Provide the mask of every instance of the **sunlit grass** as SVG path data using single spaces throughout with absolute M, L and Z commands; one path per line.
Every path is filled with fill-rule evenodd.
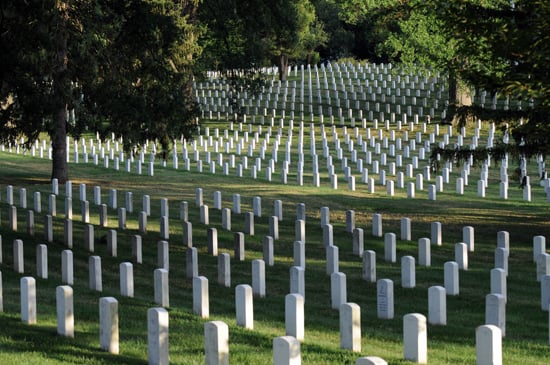
M 170 357 L 173 364 L 204 364 L 203 320 L 192 314 L 191 280 L 185 278 L 185 255 L 179 211 L 180 201 L 189 202 L 189 219 L 193 224 L 193 241 L 199 252 L 199 274 L 209 278 L 210 296 L 210 319 L 223 320 L 230 326 L 231 364 L 270 364 L 273 338 L 284 334 L 284 297 L 288 292 L 297 203 L 306 203 L 306 337 L 302 347 L 303 364 L 353 364 L 358 356 L 377 355 L 394 364 L 403 364 L 402 316 L 412 312 L 427 313 L 427 289 L 433 285 L 443 285 L 443 263 L 454 259 L 454 244 L 462 240 L 462 228 L 467 225 L 475 227 L 476 252 L 470 254 L 470 270 L 460 273 L 460 296 L 447 297 L 448 326 L 428 326 L 429 363 L 438 364 L 475 364 L 475 328 L 484 323 L 485 295 L 489 293 L 489 276 L 494 260 L 497 232 L 503 230 L 510 232 L 510 275 L 508 279 L 507 336 L 503 341 L 504 363 L 541 364 L 548 362 L 548 313 L 540 310 L 540 289 L 532 256 L 532 236 L 549 235 L 548 204 L 542 188 L 533 182 L 533 202 L 523 202 L 521 190 L 511 185 L 508 201 L 500 199 L 494 184 L 488 187 L 486 198 L 479 198 L 474 182 L 467 187 L 463 196 L 456 195 L 454 183 L 459 169 L 454 169 L 450 182 L 433 202 L 427 199 L 427 181 L 414 199 L 407 199 L 405 191 L 396 188 L 394 197 L 387 196 L 385 187 L 377 186 L 374 194 L 369 194 L 357 175 L 356 191 L 349 191 L 342 175 L 338 190 L 330 189 L 326 175 L 320 188 L 311 186 L 311 165 L 304 166 L 304 186 L 296 186 L 294 172 L 288 176 L 288 185 L 281 184 L 279 172 L 274 173 L 272 182 L 266 182 L 264 172 L 254 181 L 247 172 L 239 179 L 232 170 L 230 175 L 197 173 L 195 165 L 188 171 L 155 165 L 155 176 L 139 175 L 88 164 L 70 164 L 73 187 L 75 339 L 66 339 L 56 335 L 55 287 L 61 284 L 60 253 L 63 249 L 64 186 L 60 186 L 54 228 L 54 242 L 48 245 L 49 279 L 37 279 L 38 301 L 38 325 L 29 326 L 19 322 L 19 275 L 12 271 L 12 241 L 18 237 L 25 242 L 25 275 L 35 275 L 35 246 L 44 242 L 43 216 L 47 210 L 47 197 L 51 192 L 50 161 L 0 152 L 0 229 L 3 245 L 2 265 L 4 312 L 0 317 L 0 363 L 51 364 L 145 364 L 147 360 L 147 309 L 154 306 L 152 281 L 157 262 L 157 242 L 159 238 L 160 198 L 169 198 L 170 216 Z M 91 222 L 95 224 L 95 254 L 102 257 L 103 293 L 88 290 L 88 253 L 83 249 L 78 186 L 87 183 L 88 200 L 93 200 L 93 186 L 101 186 L 102 202 L 109 202 L 109 189 L 118 189 L 118 207 L 124 206 L 125 192 L 133 192 L 134 213 L 128 213 L 127 230 L 118 230 L 118 258 L 108 257 L 106 245 L 100 241 L 108 229 L 117 229 L 117 211 L 109 208 L 109 227 L 99 227 L 98 207 L 90 203 Z M 362 353 L 339 350 L 339 313 L 330 308 L 330 280 L 326 273 L 320 214 L 322 206 L 330 207 L 335 243 L 340 249 L 340 270 L 347 275 L 348 299 L 360 305 L 362 322 Z M 266 268 L 268 296 L 254 299 L 254 330 L 245 330 L 235 325 L 235 285 L 251 282 L 251 260 L 262 257 L 262 240 L 268 233 L 268 217 L 273 214 L 273 201 L 283 200 L 284 218 L 279 224 L 280 239 L 275 242 L 275 266 Z M 357 226 L 365 230 L 365 248 L 377 252 L 377 277 L 394 279 L 395 301 L 395 319 L 379 320 L 376 315 L 376 284 L 363 281 L 361 259 L 351 252 L 352 235 L 346 231 L 345 210 L 355 210 Z M 255 217 L 255 236 L 246 236 L 246 261 L 240 262 L 233 258 L 233 233 L 244 229 L 244 216 L 232 213 L 232 232 L 224 231 L 221 226 L 221 211 L 213 208 L 214 191 L 222 191 L 223 208 L 232 208 L 232 194 L 241 194 L 242 213 L 251 211 L 253 197 L 262 196 L 262 217 Z M 148 220 L 148 233 L 143 236 L 144 264 L 134 266 L 135 298 L 124 298 L 119 295 L 119 263 L 131 260 L 130 237 L 138 233 L 137 217 L 144 194 L 150 195 L 152 213 Z M 417 239 L 430 236 L 430 224 L 436 221 L 443 223 L 443 246 L 432 246 L 432 266 L 416 268 L 416 289 L 401 289 L 400 257 L 407 255 L 417 256 Z M 121 353 L 115 357 L 99 350 L 98 301 L 102 296 L 115 296 L 119 301 Z M 18 209 L 19 231 L 11 232 L 7 226 L 8 208 L 4 198 L 7 184 L 14 185 L 14 200 L 18 207 L 18 188 L 27 188 L 28 207 L 32 210 L 33 192 L 40 191 L 42 196 L 42 213 L 35 215 L 35 235 L 26 235 L 25 209 Z M 217 284 L 217 259 L 206 254 L 206 233 L 208 227 L 218 228 L 220 252 L 231 253 L 232 286 L 228 289 Z M 371 235 L 373 213 L 383 214 L 383 232 L 396 232 L 398 263 L 384 263 L 384 239 Z M 204 203 L 210 206 L 210 226 L 199 224 L 199 209 L 195 205 L 195 190 L 203 188 Z M 412 220 L 412 241 L 400 241 L 400 222 L 405 216 Z M 224 124 L 211 124 L 211 128 L 224 128 Z M 480 173 L 472 167 L 472 180 Z

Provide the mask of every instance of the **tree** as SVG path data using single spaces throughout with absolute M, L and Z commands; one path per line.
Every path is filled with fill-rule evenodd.
M 506 144 L 502 143 L 482 151 L 475 151 L 456 149 L 435 149 L 433 154 L 438 153 L 445 158 L 462 159 L 475 153 L 480 160 L 489 155 L 498 161 L 507 153 L 522 159 L 540 155 L 545 156 L 550 152 L 550 62 L 550 3 L 542 0 L 495 1 L 488 3 L 482 3 L 466 0 L 454 2 L 436 1 L 433 6 L 444 21 L 444 29 L 456 42 L 456 73 L 472 85 L 480 89 L 513 97 L 519 97 L 526 101 L 523 110 L 489 110 L 474 106 L 466 106 L 457 110 L 461 124 L 472 118 L 490 120 L 507 127 L 507 131 L 513 136 L 515 143 Z
M 3 66 L 0 71 L 0 140 L 11 142 L 24 137 L 27 145 L 36 140 L 41 132 L 49 133 L 52 145 L 52 178 L 57 178 L 62 184 L 68 177 L 66 150 L 66 134 L 78 137 L 85 129 L 96 130 L 103 135 L 112 132 L 123 136 L 127 149 L 151 139 L 158 139 L 165 148 L 172 139 L 182 135 L 191 136 L 196 108 L 189 92 L 190 71 L 193 61 L 191 55 L 197 52 L 192 16 L 197 4 L 196 0 L 176 2 L 167 1 L 132 0 L 113 2 L 107 0 L 83 1 L 38 0 L 25 2 L 6 0 L 0 6 L 0 61 Z
M 271 55 L 273 56 L 279 69 L 279 77 L 281 81 L 285 81 L 287 77 L 289 63 L 289 59 L 304 58 L 311 54 L 317 46 L 323 44 L 327 39 L 322 27 L 316 22 L 315 9 L 309 0 L 280 0 L 269 3 L 270 12 L 266 12 L 267 22 L 271 27 L 266 34 L 265 39 L 270 46 Z
M 287 79 L 288 68 L 290 60 L 306 59 L 312 55 L 316 48 L 326 42 L 326 35 L 321 24 L 316 21 L 315 9 L 309 0 L 277 0 L 268 2 L 261 0 L 249 2 L 248 15 L 254 14 L 256 29 L 265 49 L 269 52 L 266 56 L 272 57 L 279 70 L 279 77 L 282 82 Z
M 251 99 L 257 94 L 265 84 L 265 79 L 261 68 L 266 58 L 267 51 L 263 42 L 259 35 L 260 25 L 255 16 L 247 13 L 248 9 L 253 8 L 249 1 L 229 0 L 204 0 L 199 9 L 199 19 L 205 30 L 200 41 L 203 51 L 198 63 L 204 72 L 217 72 L 219 76 L 224 82 L 226 87 L 225 94 L 234 117 L 238 119 L 244 114 L 244 110 L 240 102 L 244 93 Z

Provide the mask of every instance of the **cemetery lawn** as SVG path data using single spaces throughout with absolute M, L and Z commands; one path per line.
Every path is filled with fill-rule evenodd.
M 463 196 L 456 195 L 453 184 L 446 185 L 435 201 L 428 200 L 426 191 L 417 191 L 416 198 L 408 200 L 405 189 L 397 189 L 394 197 L 387 196 L 385 187 L 377 185 L 373 195 L 357 178 L 356 191 L 349 191 L 342 179 L 339 190 L 332 190 L 325 175 L 320 187 L 310 186 L 311 176 L 304 178 L 304 186 L 296 186 L 294 175 L 288 177 L 289 185 L 281 184 L 280 172 L 273 174 L 273 183 L 260 178 L 225 176 L 220 171 L 216 174 L 163 167 L 156 161 L 154 177 L 86 164 L 70 163 L 70 175 L 73 186 L 74 272 L 74 338 L 60 337 L 56 331 L 56 287 L 61 284 L 61 251 L 65 250 L 63 229 L 65 187 L 60 184 L 54 228 L 54 241 L 48 244 L 49 278 L 36 280 L 38 324 L 28 325 L 21 322 L 19 281 L 22 276 L 35 276 L 36 245 L 44 243 L 44 216 L 48 208 L 50 160 L 0 151 L 0 232 L 2 240 L 2 277 L 3 311 L 0 315 L 0 364 L 147 364 L 147 309 L 154 307 L 153 272 L 157 267 L 157 244 L 159 240 L 160 198 L 169 200 L 170 285 L 169 329 L 170 359 L 171 364 L 204 364 L 204 323 L 209 320 L 221 320 L 229 325 L 230 364 L 272 364 L 272 340 L 285 334 L 284 298 L 289 291 L 289 271 L 293 263 L 296 205 L 304 202 L 306 207 L 305 339 L 301 347 L 303 364 L 353 364 L 359 356 L 380 356 L 391 364 L 403 364 L 403 315 L 410 313 L 428 314 L 428 287 L 443 284 L 443 264 L 454 259 L 454 244 L 462 241 L 462 227 L 471 225 L 475 230 L 475 252 L 469 253 L 469 270 L 460 272 L 460 295 L 447 297 L 447 326 L 428 325 L 428 360 L 430 364 L 476 364 L 475 329 L 485 323 L 485 297 L 490 291 L 490 271 L 494 266 L 494 255 L 498 231 L 508 231 L 510 236 L 509 274 L 507 283 L 506 334 L 502 344 L 504 364 L 547 364 L 549 356 L 549 313 L 540 309 L 540 284 L 536 279 L 536 266 L 533 262 L 533 236 L 550 236 L 549 206 L 543 189 L 534 181 L 532 202 L 523 201 L 516 182 L 510 181 L 509 200 L 500 199 L 498 189 L 488 188 L 486 198 L 478 198 L 475 183 L 467 187 Z M 326 259 L 320 220 L 320 207 L 330 207 L 330 220 L 334 228 L 334 243 L 339 247 L 340 271 L 346 273 L 348 302 L 357 303 L 361 309 L 362 351 L 358 353 L 340 349 L 339 312 L 331 309 L 330 278 L 326 273 Z M 235 285 L 251 283 L 251 261 L 262 258 L 262 239 L 269 234 L 268 218 L 273 214 L 273 203 L 278 199 L 283 201 L 283 220 L 279 222 L 280 239 L 275 241 L 275 266 L 266 266 L 266 298 L 254 297 L 254 330 L 246 330 L 235 325 Z M 395 314 L 393 319 L 377 319 L 376 284 L 362 280 L 362 259 L 352 253 L 352 236 L 346 229 L 346 210 L 355 210 L 356 226 L 365 229 L 365 249 L 377 252 L 377 279 L 388 278 L 394 280 Z M 179 216 L 180 201 L 189 203 L 189 219 L 193 224 L 193 242 L 199 253 L 199 274 L 209 279 L 210 319 L 202 319 L 192 312 L 192 281 L 186 278 L 182 226 Z M 245 235 L 246 259 L 242 263 L 234 259 L 233 234 L 244 229 L 244 214 L 232 214 L 232 231 L 222 230 L 221 211 L 213 208 L 214 191 L 222 191 L 223 208 L 232 208 L 233 194 L 241 194 L 241 212 L 252 212 L 252 198 L 262 197 L 262 217 L 255 217 L 255 235 Z M 110 208 L 108 227 L 99 227 L 98 207 L 93 203 L 93 186 L 101 186 L 102 202 L 109 202 L 109 189 L 117 189 L 119 207 L 124 206 L 125 192 L 133 192 L 134 211 L 127 214 L 127 229 L 118 231 L 118 257 L 109 257 L 103 238 L 108 229 L 117 229 L 117 210 Z M 134 298 L 121 297 L 119 289 L 119 263 L 132 261 L 131 236 L 138 233 L 138 217 L 143 195 L 150 195 L 151 207 L 147 234 L 143 235 L 143 264 L 134 264 Z M 88 286 L 88 257 L 92 254 L 84 249 L 78 190 L 79 184 L 86 184 L 91 216 L 90 223 L 95 225 L 95 254 L 102 257 L 103 292 L 91 291 Z M 416 287 L 408 290 L 401 287 L 400 257 L 407 255 L 418 257 L 417 239 L 430 236 L 430 224 L 437 221 L 442 223 L 443 246 L 431 246 L 431 267 L 416 266 Z M 99 348 L 99 297 L 115 297 L 119 302 L 120 354 L 112 355 Z M 217 258 L 207 254 L 206 237 L 208 227 L 218 228 L 219 252 L 231 254 L 231 288 L 217 284 Z M 397 234 L 397 262 L 392 264 L 384 261 L 384 237 L 372 237 L 372 218 L 375 213 L 383 214 L 383 231 Z M 19 208 L 19 188 L 26 188 L 28 209 L 33 209 L 33 192 L 41 192 L 42 213 L 36 213 L 34 235 L 26 234 L 26 209 Z M 5 198 L 7 185 L 13 185 L 18 218 L 17 233 L 8 227 L 8 206 Z M 14 273 L 12 245 L 15 238 L 24 241 L 25 274 Z M 195 188 L 203 188 L 204 203 L 210 206 L 210 225 L 201 225 L 195 201 Z M 412 220 L 412 241 L 400 240 L 400 222 L 405 216 Z M 209 127 L 228 128 L 220 123 Z

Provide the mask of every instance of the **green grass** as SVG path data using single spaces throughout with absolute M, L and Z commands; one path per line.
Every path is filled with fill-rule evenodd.
M 533 182 L 533 202 L 525 202 L 512 180 L 508 201 L 498 198 L 498 168 L 491 167 L 490 186 L 484 199 L 478 198 L 476 185 L 479 169 L 473 167 L 469 185 L 462 196 L 455 195 L 454 182 L 459 170 L 455 166 L 450 183 L 437 196 L 437 202 L 427 200 L 427 181 L 424 191 L 416 191 L 416 199 L 407 199 L 405 190 L 397 189 L 394 197 L 387 196 L 384 186 L 376 186 L 375 194 L 369 194 L 357 175 L 356 191 L 349 191 L 339 171 L 339 190 L 331 189 L 325 173 L 319 188 L 309 186 L 311 166 L 309 160 L 304 167 L 304 186 L 296 186 L 295 169 L 291 169 L 288 186 L 280 184 L 280 167 L 273 176 L 273 182 L 266 182 L 264 169 L 254 181 L 246 170 L 243 178 L 224 174 L 197 173 L 195 165 L 188 171 L 165 168 L 156 163 L 154 177 L 132 174 L 87 164 L 70 164 L 73 192 L 75 339 L 68 339 L 56 335 L 55 287 L 61 284 L 60 253 L 63 249 L 64 186 L 60 186 L 54 228 L 54 242 L 48 244 L 49 276 L 47 280 L 37 279 L 38 325 L 26 325 L 21 322 L 19 311 L 19 275 L 13 271 L 12 242 L 18 238 L 25 242 L 25 276 L 35 275 L 35 247 L 43 242 L 43 218 L 51 188 L 49 181 L 50 161 L 0 152 L 0 229 L 3 245 L 2 271 L 4 311 L 0 316 L 0 364 L 145 364 L 147 360 L 147 309 L 154 306 L 152 280 L 156 262 L 161 198 L 168 198 L 170 212 L 170 359 L 173 364 L 204 364 L 203 320 L 192 313 L 192 282 L 185 277 L 185 249 L 182 244 L 182 228 L 179 219 L 179 201 L 189 201 L 189 219 L 193 224 L 193 241 L 199 252 L 199 274 L 209 278 L 210 296 L 210 320 L 222 320 L 230 326 L 230 357 L 233 364 L 271 364 L 272 338 L 284 335 L 284 297 L 288 292 L 297 203 L 305 203 L 307 211 L 306 238 L 306 329 L 302 352 L 303 364 L 354 364 L 358 356 L 377 355 L 394 364 L 403 364 L 402 317 L 408 313 L 418 312 L 427 315 L 427 291 L 430 286 L 443 284 L 443 263 L 454 259 L 454 243 L 462 241 L 462 227 L 470 225 L 475 228 L 475 252 L 470 254 L 470 270 L 460 272 L 460 296 L 447 297 L 448 326 L 428 326 L 428 357 L 431 364 L 475 364 L 475 328 L 484 323 L 485 295 L 489 293 L 489 275 L 493 265 L 497 231 L 510 231 L 510 274 L 508 278 L 507 335 L 503 340 L 504 363 L 545 364 L 548 356 L 548 312 L 540 311 L 540 289 L 532 256 L 532 238 L 536 235 L 550 236 L 547 199 L 537 180 Z M 319 213 L 322 206 L 330 207 L 335 243 L 340 249 L 340 270 L 347 275 L 348 300 L 361 306 L 362 353 L 354 353 L 339 349 L 339 317 L 330 304 L 330 281 L 326 273 Z M 273 201 L 283 200 L 284 218 L 279 224 L 280 239 L 275 242 L 275 266 L 266 267 L 267 298 L 254 298 L 254 330 L 245 330 L 235 325 L 234 286 L 251 282 L 251 260 L 262 257 L 262 240 L 269 232 L 268 217 L 273 214 Z M 395 317 L 391 320 L 378 319 L 376 313 L 376 284 L 361 279 L 361 259 L 352 254 L 352 235 L 346 232 L 345 213 L 349 208 L 356 211 L 356 226 L 365 229 L 365 248 L 377 251 L 377 277 L 394 279 Z M 255 218 L 255 236 L 246 236 L 246 261 L 233 260 L 233 233 L 244 229 L 244 216 L 232 213 L 232 233 L 221 229 L 221 211 L 213 209 L 213 193 L 221 190 L 224 208 L 232 208 L 232 194 L 241 194 L 242 212 L 252 211 L 252 197 L 262 196 L 263 216 Z M 106 231 L 117 227 L 117 212 L 109 208 L 109 227 L 99 228 L 98 208 L 93 205 L 93 186 L 102 186 L 102 202 L 108 202 L 110 189 L 118 189 L 118 206 L 124 206 L 124 192 L 134 192 L 134 213 L 128 213 L 128 230 L 118 232 L 118 258 L 108 257 L 106 246 L 98 241 Z M 137 233 L 137 216 L 143 194 L 150 195 L 152 213 L 148 220 L 148 233 L 143 236 L 143 265 L 134 264 L 135 298 L 124 298 L 119 295 L 118 264 L 131 260 L 130 237 Z M 88 290 L 88 253 L 83 247 L 78 188 L 81 183 L 87 183 L 92 225 L 95 224 L 96 249 L 94 254 L 102 257 L 103 293 Z M 430 224 L 435 221 L 443 223 L 443 246 L 432 248 L 432 267 L 417 267 L 415 289 L 402 289 L 400 281 L 400 256 L 417 254 L 417 239 L 430 236 Z M 204 190 L 204 203 L 210 206 L 210 226 L 218 229 L 220 252 L 231 253 L 232 288 L 217 285 L 217 258 L 207 255 L 205 226 L 199 223 L 199 210 L 195 205 L 195 190 L 198 186 Z M 120 334 L 120 354 L 115 356 L 99 350 L 99 297 L 114 296 L 119 300 Z M 43 213 L 35 215 L 35 236 L 26 235 L 26 211 L 18 208 L 18 232 L 9 231 L 5 187 L 13 184 L 15 204 L 19 205 L 18 188 L 27 188 L 28 207 L 32 209 L 33 192 L 41 191 Z M 371 236 L 373 213 L 383 214 L 383 231 L 397 233 L 397 264 L 384 263 L 384 239 Z M 400 241 L 400 220 L 406 216 L 412 219 L 412 242 Z M 222 124 L 208 123 L 210 130 L 227 128 Z M 317 151 L 322 151 L 317 125 Z M 284 139 L 278 153 L 284 157 Z M 297 161 L 294 139 L 293 161 Z M 307 133 L 304 146 L 310 146 Z M 330 128 L 325 128 L 331 141 Z

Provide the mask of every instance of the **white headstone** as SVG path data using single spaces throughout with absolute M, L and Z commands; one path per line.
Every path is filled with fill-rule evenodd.
M 428 290 L 428 323 L 435 325 L 447 325 L 446 296 L 446 291 L 444 287 L 438 286 L 431 286 Z
M 415 263 L 414 257 L 406 255 L 401 258 L 401 282 L 403 288 L 413 288 L 416 286 Z
M 286 335 L 295 337 L 299 341 L 304 341 L 304 297 L 299 294 L 292 293 L 285 296 L 285 327 Z
M 277 337 L 273 340 L 273 365 L 301 365 L 301 358 L 300 343 L 295 337 L 289 336 L 283 336 Z
M 163 308 L 149 308 L 147 312 L 148 349 L 148 364 L 155 365 L 169 365 L 169 314 L 167 310 Z
M 381 279 L 377 281 L 377 314 L 378 318 L 387 319 L 393 319 L 394 315 L 394 300 L 393 281 L 389 279 Z
M 164 269 L 154 269 L 154 302 L 165 308 L 169 307 L 169 292 L 168 275 L 168 271 Z
M 252 286 L 254 295 L 261 297 L 266 297 L 266 291 L 265 268 L 265 263 L 263 260 L 257 259 L 252 261 Z
M 100 348 L 113 354 L 119 354 L 119 329 L 118 306 L 118 301 L 112 297 L 102 297 L 99 301 L 99 310 L 100 324 L 99 326 Z
M 73 290 L 69 285 L 65 285 L 63 286 L 58 286 L 56 289 L 56 300 L 57 322 L 57 334 L 68 337 L 74 337 L 74 317 L 73 294 Z
M 449 261 L 444 263 L 444 284 L 447 295 L 459 295 L 459 267 L 457 263 L 453 261 Z
M 186 250 L 186 277 L 188 278 L 192 278 L 196 276 L 198 276 L 198 255 L 197 248 L 193 247 L 191 247 Z
M 360 307 L 355 303 L 343 303 L 340 308 L 340 347 L 355 352 L 361 352 L 361 330 Z
M 249 329 L 253 329 L 253 320 L 254 316 L 253 305 L 253 297 L 252 286 L 245 284 L 236 285 L 235 292 L 236 323 L 238 327 L 239 326 Z
M 204 335 L 205 361 L 206 365 L 229 365 L 229 327 L 223 321 L 211 321 L 204 324 Z
M 403 317 L 403 330 L 404 352 L 404 358 L 405 360 L 420 364 L 427 364 L 427 332 L 426 317 L 421 314 L 415 313 L 407 314 Z
M 37 324 L 36 282 L 34 278 L 29 276 L 20 278 L 20 296 L 21 318 L 22 322 L 29 324 Z
M 133 267 L 132 263 L 128 262 L 124 262 L 119 264 L 120 286 L 120 292 L 122 296 L 129 297 L 134 297 L 134 284 L 133 271 Z
M 431 252 L 430 239 L 428 238 L 420 238 L 418 241 L 418 257 L 419 265 L 428 267 L 431 266 Z
M 384 236 L 384 247 L 385 255 L 384 253 L 385 261 L 393 263 L 397 262 L 396 261 L 396 237 L 395 233 L 386 233 Z
M 331 275 L 331 305 L 332 309 L 339 310 L 341 305 L 347 302 L 347 292 L 346 275 L 341 272 L 336 272 Z
M 504 296 L 500 294 L 489 294 L 486 296 L 485 319 L 485 324 L 491 324 L 496 326 L 500 328 L 503 337 L 505 337 L 506 331 L 506 305 Z
M 88 261 L 89 265 L 89 289 L 102 292 L 102 279 L 101 260 L 101 256 L 90 256 Z
M 476 328 L 476 364 L 481 365 L 502 365 L 502 335 L 499 327 L 492 325 L 483 325 Z
M 466 244 L 462 242 L 455 244 L 455 261 L 458 265 L 460 270 L 468 270 L 468 249 Z

